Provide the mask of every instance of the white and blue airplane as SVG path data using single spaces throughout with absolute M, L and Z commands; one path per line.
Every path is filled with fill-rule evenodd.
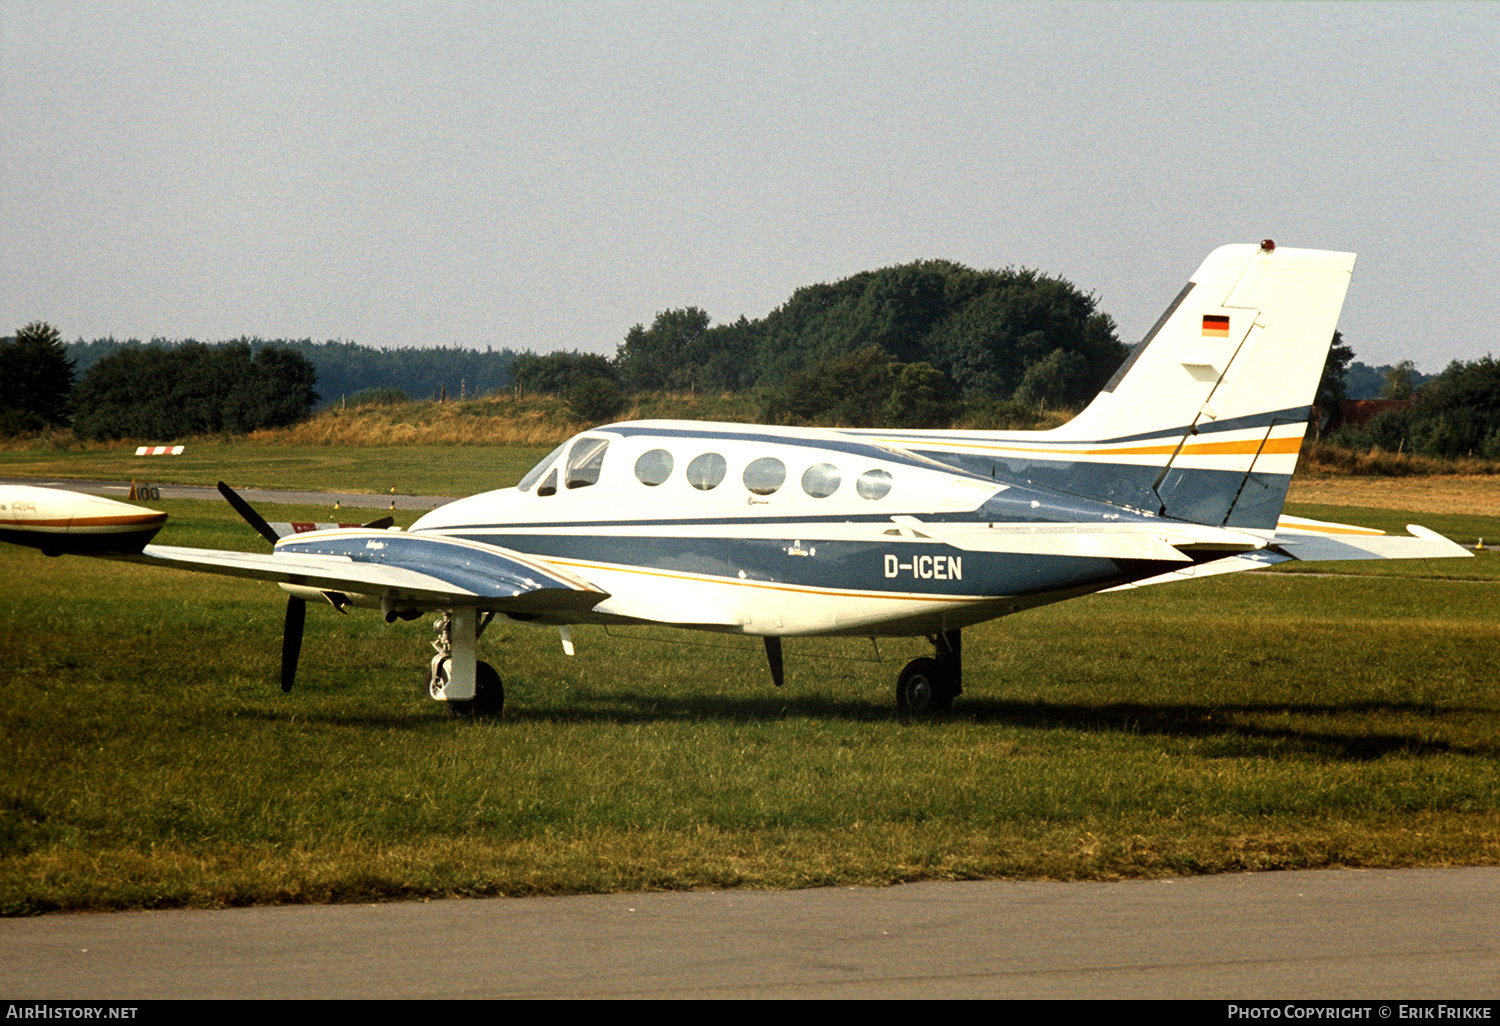
M 1467 557 L 1465 549 L 1420 526 L 1404 536 L 1280 515 L 1354 264 L 1353 254 L 1276 247 L 1270 240 L 1213 251 L 1094 402 L 1063 427 L 1033 432 L 802 429 L 681 421 L 626 422 L 584 431 L 541 460 L 516 486 L 444 504 L 405 530 L 382 523 L 301 533 L 268 524 L 227 486 L 220 491 L 274 547 L 261 555 L 149 544 L 167 514 L 93 496 L 41 488 L 0 487 L 0 539 L 43 549 L 273 581 L 288 592 L 281 679 L 285 691 L 295 678 L 307 601 L 380 609 L 388 622 L 438 612 L 428 691 L 457 714 L 498 715 L 504 703 L 499 673 L 477 658 L 477 638 L 495 615 L 558 628 L 570 654 L 572 624 L 651 624 L 762 637 L 773 683 L 783 682 L 782 638 L 796 636 L 927 636 L 935 651 L 906 665 L 896 683 L 897 706 L 908 714 L 947 709 L 962 689 L 962 629 L 1066 598 L 1302 560 Z

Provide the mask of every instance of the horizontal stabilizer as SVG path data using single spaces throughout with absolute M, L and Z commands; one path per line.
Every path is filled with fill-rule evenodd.
M 1411 536 L 1390 536 L 1376 529 L 1283 516 L 1278 529 L 1265 549 L 1216 560 L 1108 589 L 1112 591 L 1198 579 L 1223 573 L 1259 569 L 1286 561 L 1346 561 L 1376 559 L 1418 559 L 1472 557 L 1473 553 L 1430 529 L 1417 525 L 1406 525 Z
M 1414 559 L 1472 557 L 1472 553 L 1434 531 L 1417 525 L 1406 525 L 1411 536 L 1372 535 L 1361 529 L 1334 524 L 1320 524 L 1318 529 L 1294 528 L 1289 530 L 1284 526 L 1277 531 L 1273 543 L 1275 549 L 1300 561 L 1384 559 Z

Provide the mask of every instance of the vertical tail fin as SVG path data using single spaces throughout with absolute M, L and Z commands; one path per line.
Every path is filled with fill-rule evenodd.
M 1274 527 L 1289 484 L 1354 264 L 1354 254 L 1280 248 L 1268 243 L 1222 247 L 1211 254 L 1111 382 L 1078 417 L 1047 435 L 1061 442 L 1092 442 L 1087 459 L 1131 467 L 1133 503 L 1177 519 L 1233 526 Z M 1155 468 L 1148 490 L 1141 491 L 1147 468 Z
M 1225 245 L 1210 255 L 1114 377 L 1086 409 L 1066 425 L 1044 432 L 902 431 L 856 432 L 996 480 L 1017 480 L 1195 523 L 1235 527 L 1276 528 L 1353 268 L 1354 254 L 1281 248 L 1268 241 L 1259 245 Z

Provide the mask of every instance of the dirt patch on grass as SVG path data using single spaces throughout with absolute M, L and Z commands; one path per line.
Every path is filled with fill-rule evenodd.
M 1500 515 L 1500 480 L 1492 476 L 1428 476 L 1401 478 L 1379 477 L 1337 477 L 1293 480 L 1288 496 L 1290 502 L 1312 504 L 1357 506 L 1437 513 Z

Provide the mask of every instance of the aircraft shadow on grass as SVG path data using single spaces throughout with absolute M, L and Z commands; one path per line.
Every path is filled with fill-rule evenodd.
M 1211 756 L 1261 758 L 1271 755 L 1290 755 L 1361 763 L 1396 754 L 1415 756 L 1456 755 L 1492 759 L 1500 755 L 1494 744 L 1468 744 L 1431 738 L 1418 724 L 1407 730 L 1341 730 L 1332 724 L 1269 724 L 1252 720 L 1287 716 L 1313 717 L 1328 721 L 1375 716 L 1415 716 L 1426 722 L 1454 716 L 1495 716 L 1494 710 L 1407 702 L 1199 704 L 1193 703 L 1073 703 L 972 697 L 960 713 L 937 719 L 899 715 L 868 701 L 830 699 L 820 696 L 703 696 L 673 697 L 583 688 L 572 691 L 567 704 L 556 708 L 518 708 L 506 713 L 505 720 L 514 723 L 599 724 L 626 725 L 688 723 L 749 724 L 799 720 L 826 720 L 854 723 L 890 724 L 893 731 L 910 727 L 939 731 L 953 726 L 978 725 L 1080 733 L 1118 733 L 1174 739 L 1210 739 L 1216 743 Z M 442 723 L 416 717 L 352 713 L 283 712 L 268 710 L 239 712 L 238 717 L 274 722 L 297 721 L 383 729 L 445 730 Z

